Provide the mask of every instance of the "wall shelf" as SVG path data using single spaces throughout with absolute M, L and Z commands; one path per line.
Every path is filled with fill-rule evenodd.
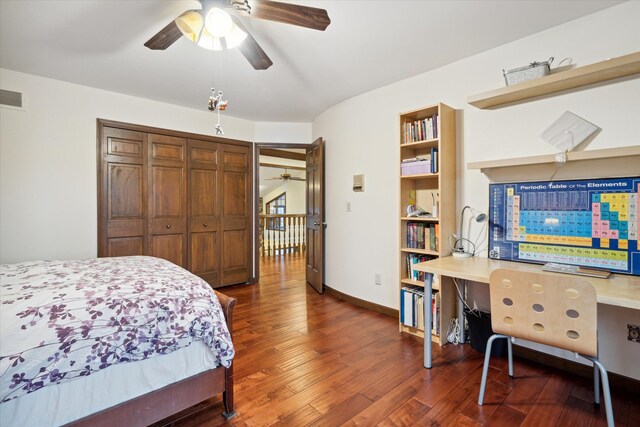
M 624 157 L 640 156 L 640 145 L 636 146 L 632 146 L 593 150 L 569 152 L 567 154 L 567 163 L 590 160 L 601 159 L 612 159 Z M 480 170 L 523 166 L 549 164 L 555 164 L 555 155 L 540 155 L 527 157 L 506 159 L 489 161 L 471 162 L 467 164 L 467 169 L 480 169 Z
M 468 97 L 468 103 L 480 109 L 486 109 L 500 107 L 509 104 L 580 87 L 624 77 L 640 74 L 640 51 L 631 54 L 553 74 L 533 80 L 527 81 L 510 86 Z

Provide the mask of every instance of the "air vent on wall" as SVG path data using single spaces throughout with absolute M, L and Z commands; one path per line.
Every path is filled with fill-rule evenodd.
M 0 89 L 0 105 L 19 109 L 23 109 L 23 94 L 19 92 L 10 91 L 8 90 Z

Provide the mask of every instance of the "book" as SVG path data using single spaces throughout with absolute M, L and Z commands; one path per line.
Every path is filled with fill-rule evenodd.
M 429 245 L 428 248 L 431 249 L 431 243 L 430 245 L 431 239 L 431 227 L 429 226 L 424 228 L 424 240 L 425 242 L 429 242 L 428 245 Z
M 414 325 L 413 314 L 414 316 L 413 298 L 413 294 L 404 288 L 401 288 L 401 301 L 402 306 L 401 313 L 401 320 L 404 325 L 413 327 Z
M 433 335 L 439 335 L 439 330 L 438 326 L 440 323 L 440 295 L 438 291 L 434 291 L 432 295 L 432 320 L 431 329 Z
M 435 225 L 432 224 L 428 227 L 430 228 L 429 237 L 430 237 L 429 242 L 429 249 L 433 251 L 437 251 Z

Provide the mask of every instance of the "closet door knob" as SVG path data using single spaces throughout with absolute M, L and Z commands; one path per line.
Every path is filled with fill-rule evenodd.
M 170 229 L 171 227 L 170 223 L 169 225 L 168 223 L 166 226 L 167 229 Z
M 206 227 L 207 227 L 207 223 L 204 223 L 203 226 Z

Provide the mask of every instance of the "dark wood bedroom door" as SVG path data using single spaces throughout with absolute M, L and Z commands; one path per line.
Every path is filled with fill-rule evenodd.
M 186 139 L 164 135 L 148 134 L 149 144 L 148 154 L 149 164 L 149 205 L 148 209 L 149 215 L 148 228 L 150 255 L 168 260 L 182 267 L 187 269 L 187 248 L 186 179 Z
M 306 238 L 307 245 L 306 252 L 306 281 L 319 293 L 323 293 L 323 274 L 324 270 L 323 265 L 324 229 L 325 228 L 324 217 L 324 142 L 322 138 L 318 138 L 307 151 L 306 166 Z
M 188 195 L 189 205 L 189 216 L 188 227 L 190 251 L 189 262 L 189 270 L 203 278 L 215 288 L 220 284 L 220 230 L 219 226 L 220 208 L 220 194 L 218 190 L 218 163 L 219 145 L 208 141 L 188 140 L 188 162 L 189 174 L 188 179 L 189 191 Z

